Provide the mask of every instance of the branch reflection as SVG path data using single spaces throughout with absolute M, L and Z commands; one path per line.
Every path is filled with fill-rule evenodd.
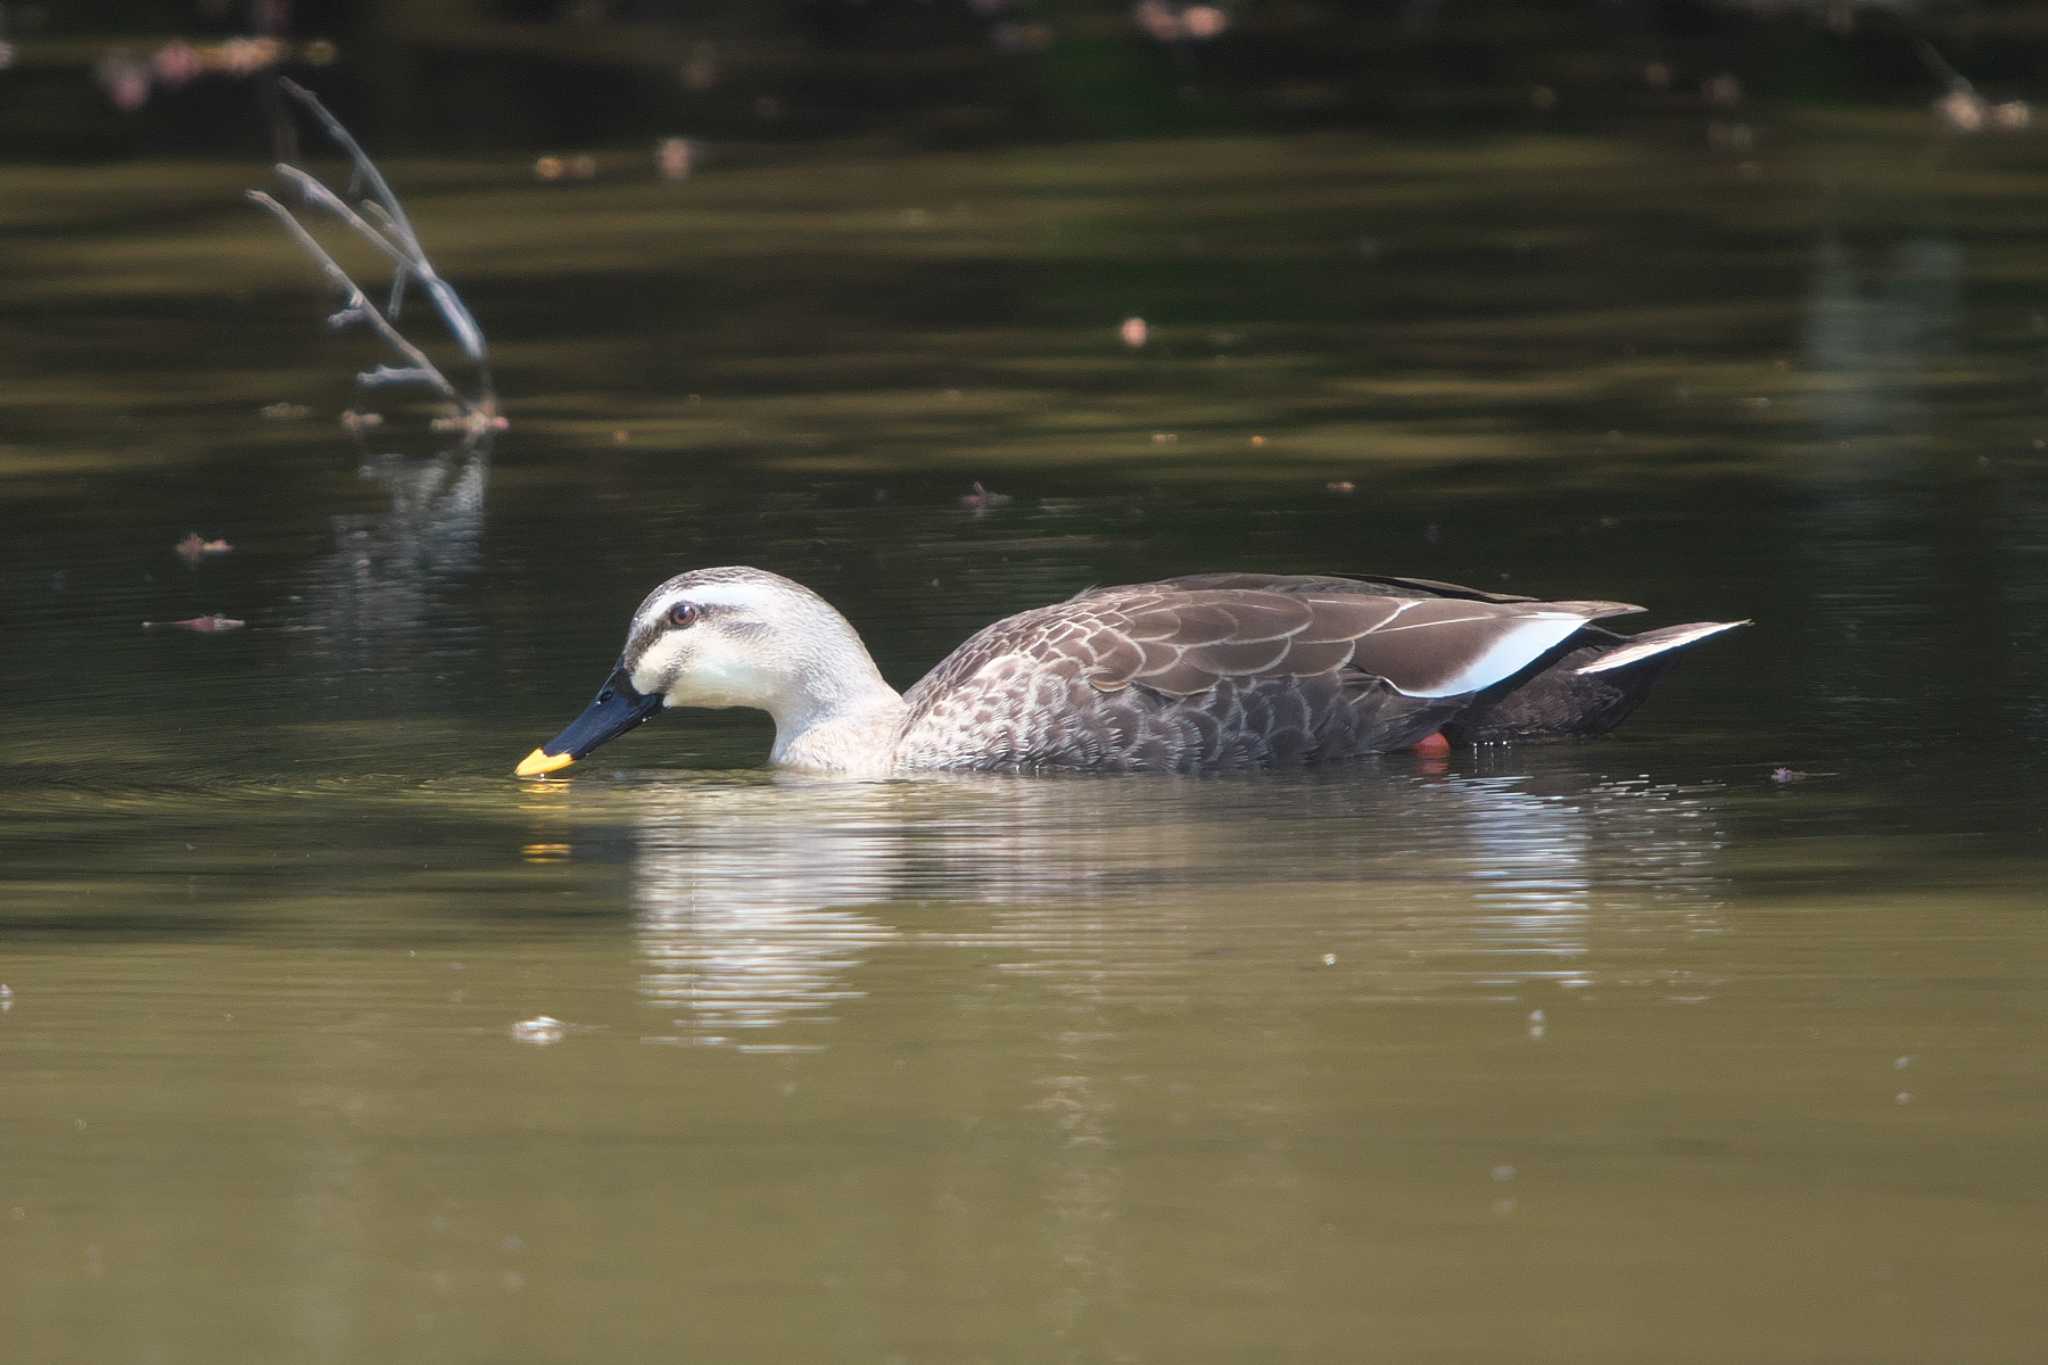
M 483 625 L 462 598 L 478 573 L 486 520 L 485 503 L 491 465 L 491 445 L 487 440 L 467 443 L 429 455 L 386 453 L 366 455 L 358 473 L 385 493 L 387 503 L 373 512 L 338 513 L 331 518 L 334 548 L 311 563 L 304 613 L 320 665 L 316 675 L 357 698 L 400 693 L 416 704 L 418 678 L 458 672 L 473 665 Z

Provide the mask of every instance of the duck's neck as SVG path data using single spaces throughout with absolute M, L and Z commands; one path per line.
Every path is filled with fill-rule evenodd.
M 769 707 L 777 731 L 770 762 L 780 767 L 864 777 L 885 776 L 892 768 L 897 733 L 906 710 L 903 699 L 882 677 L 864 647 L 854 635 L 851 650 L 838 647 L 803 670 L 804 685 L 785 694 Z

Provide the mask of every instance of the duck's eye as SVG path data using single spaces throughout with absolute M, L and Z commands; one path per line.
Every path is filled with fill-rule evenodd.
M 679 602 L 671 607 L 668 617 L 671 626 L 682 628 L 693 625 L 701 613 L 696 605 L 686 602 Z

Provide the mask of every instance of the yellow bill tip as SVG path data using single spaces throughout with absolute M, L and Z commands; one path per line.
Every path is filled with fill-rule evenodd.
M 515 775 L 523 778 L 542 776 L 570 766 L 576 760 L 569 753 L 549 754 L 540 748 L 536 748 L 520 762 L 515 770 Z

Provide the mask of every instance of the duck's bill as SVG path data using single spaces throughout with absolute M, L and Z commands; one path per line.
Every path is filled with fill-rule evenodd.
M 530 753 L 514 770 L 519 777 L 537 777 L 565 768 L 610 740 L 651 719 L 662 708 L 662 698 L 637 693 L 622 667 L 614 672 L 583 712 L 555 737 Z

